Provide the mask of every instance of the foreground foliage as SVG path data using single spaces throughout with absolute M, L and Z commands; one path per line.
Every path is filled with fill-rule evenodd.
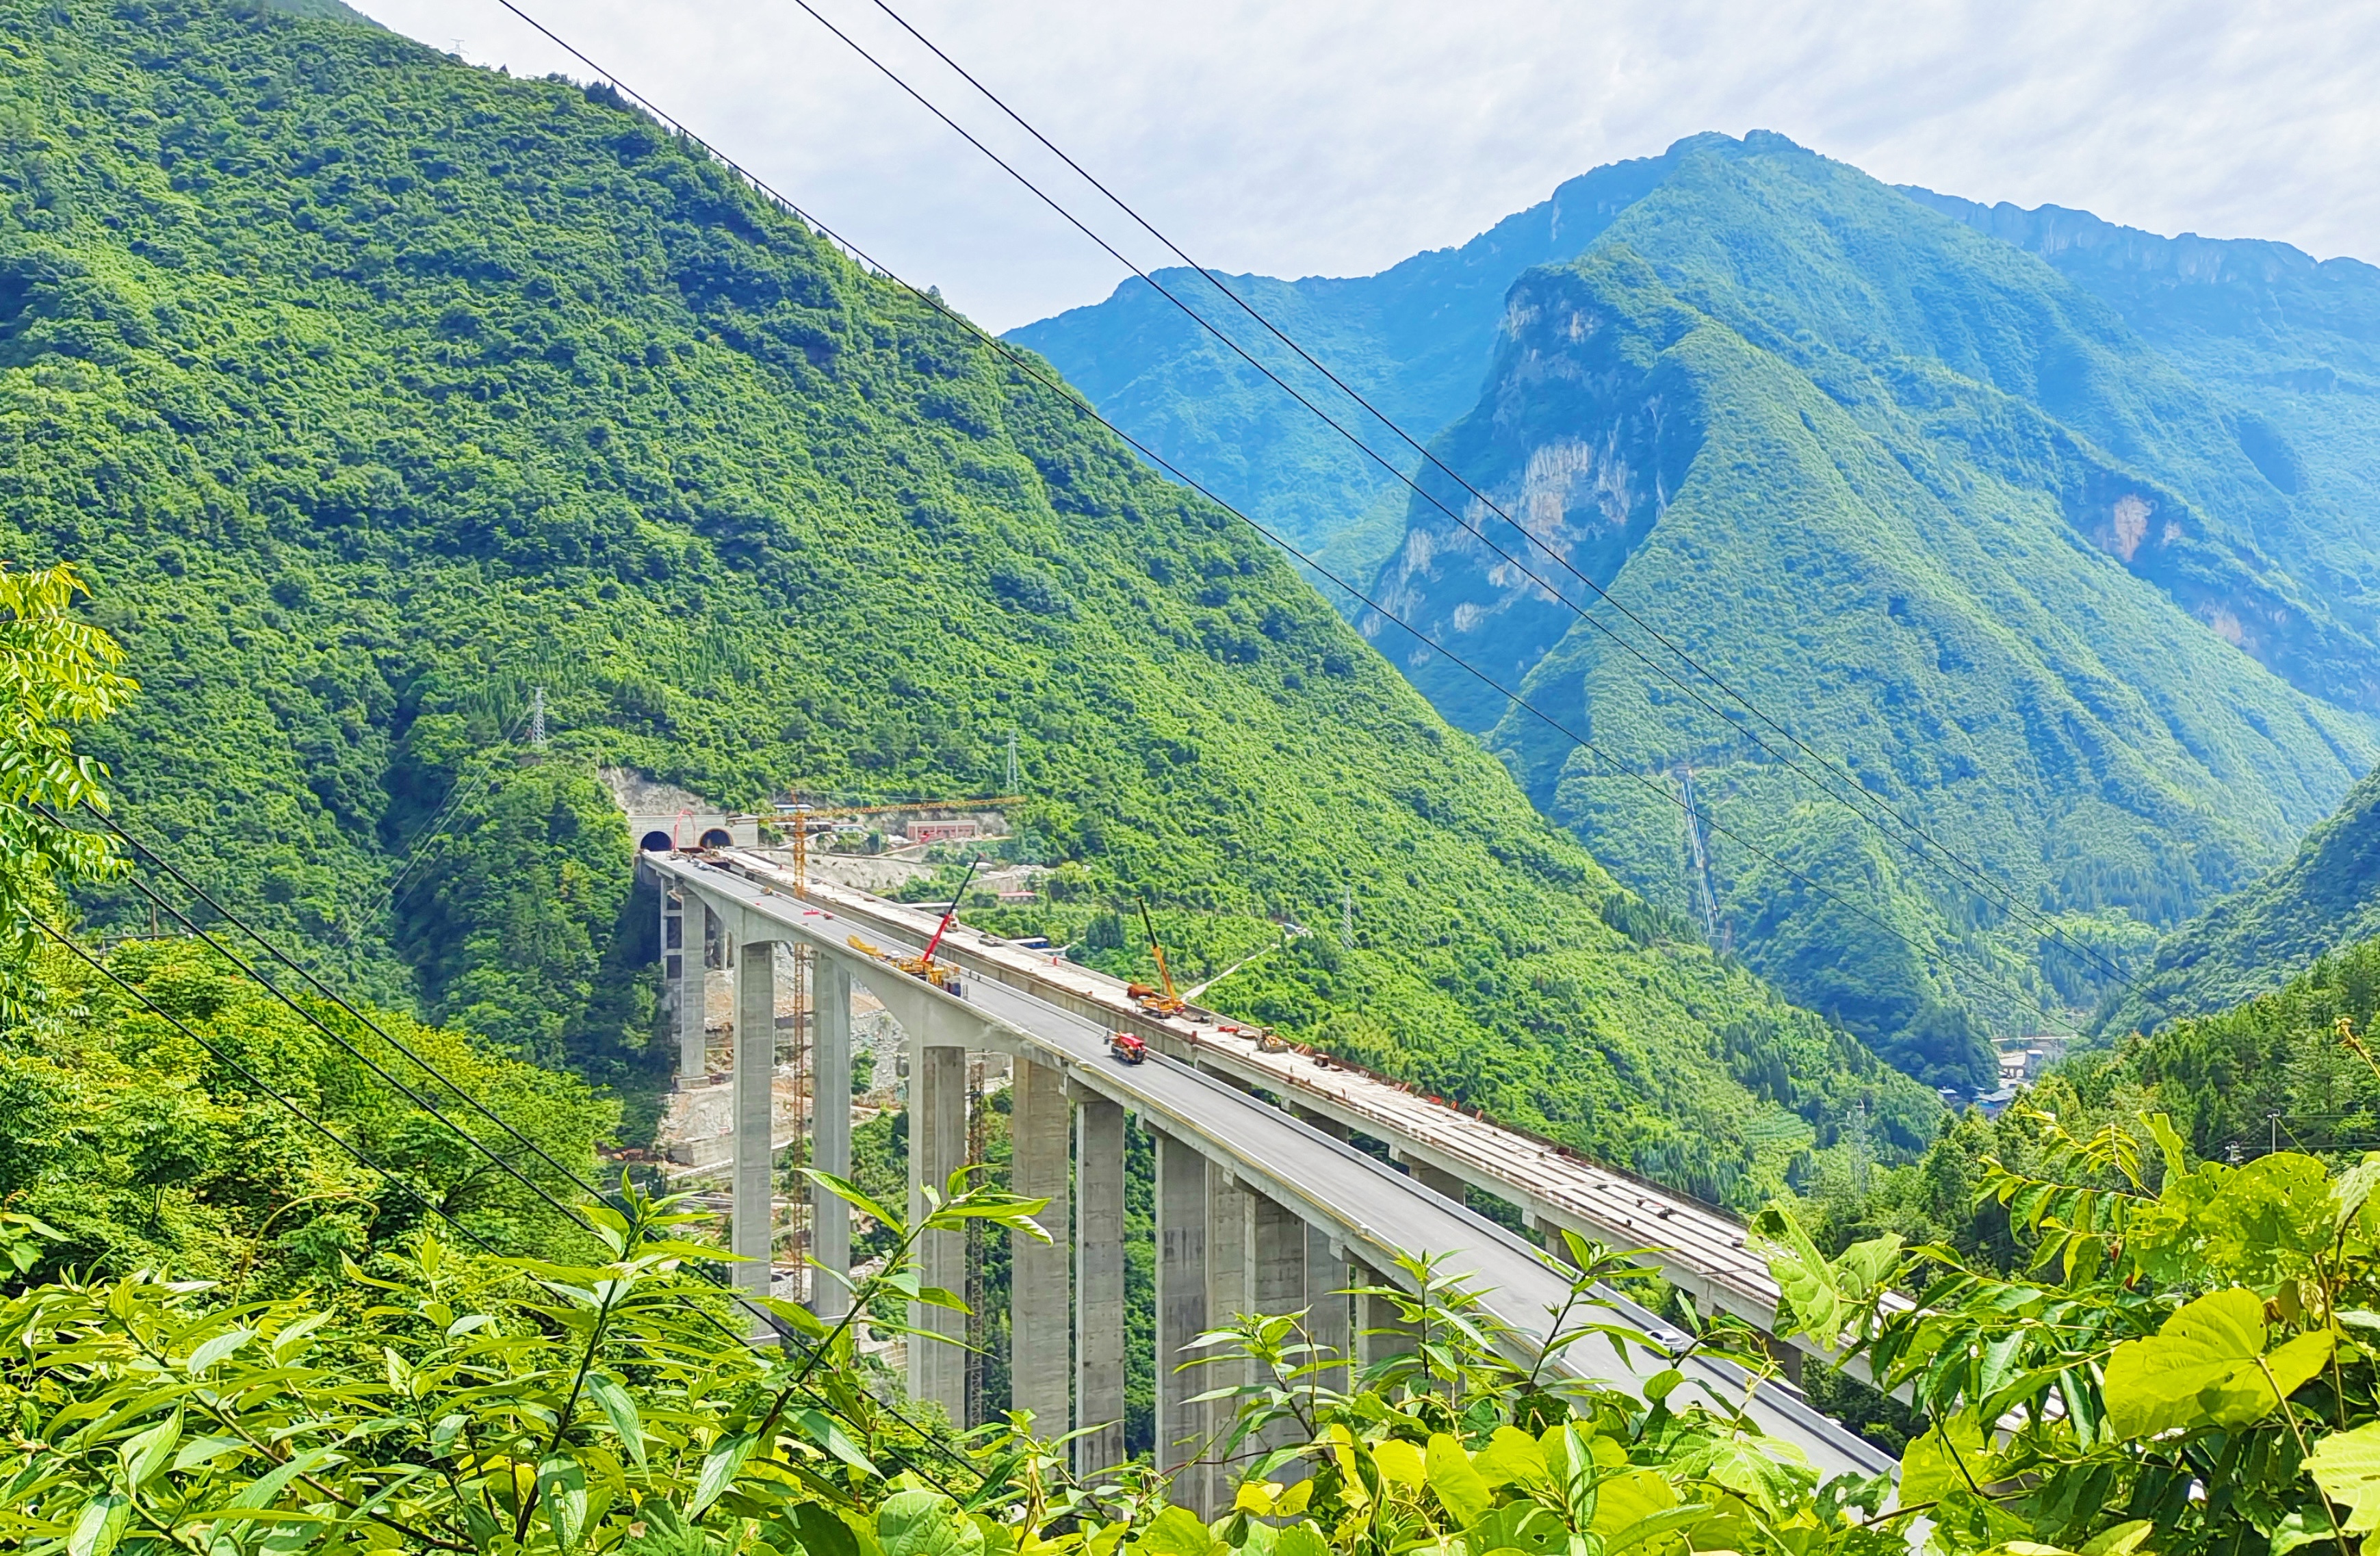
M 1898 1550 L 1901 1521 L 1878 1513 L 1882 1482 L 1821 1487 L 1791 1449 L 1758 1439 L 1726 1401 L 1684 1402 L 1676 1372 L 1654 1369 L 1643 1398 L 1567 1381 L 1553 1356 L 1520 1363 L 1467 1292 L 1417 1259 L 1397 1304 L 1423 1340 L 1348 1383 L 1344 1359 L 1315 1352 L 1295 1316 L 1247 1316 L 1206 1338 L 1226 1361 L 1257 1370 L 1215 1453 L 1231 1510 L 1210 1525 L 1167 1502 L 1165 1479 L 1123 1465 L 1081 1481 L 1016 1418 L 957 1441 L 932 1435 L 869 1393 L 850 1321 L 829 1326 L 787 1305 L 768 1306 L 799 1338 L 787 1351 L 734 1343 L 740 1310 L 685 1268 L 714 1251 L 668 1240 L 682 1216 L 630 1194 L 619 1210 L 592 1206 L 589 1262 L 467 1258 L 429 1234 L 369 1310 L 343 1315 L 299 1299 L 242 1304 L 202 1285 L 153 1279 L 26 1288 L 0 1310 L 0 1400 L 16 1431 L 0 1465 L 0 1530 L 24 1549 L 91 1556 L 138 1550 L 758 1551 L 850 1556 L 1145 1550 L 1162 1556 L 1345 1551 L 1631 1550 Z M 958 1182 L 914 1227 L 839 1183 L 898 1235 L 892 1258 L 854 1294 L 879 1330 L 904 1328 L 886 1302 L 957 1300 L 918 1285 L 907 1253 L 920 1232 L 975 1220 L 1022 1231 L 1038 1205 Z M 1557 1327 L 1557 1350 L 1589 1342 L 1653 1349 L 1582 1299 Z M 1261 1437 L 1282 1444 L 1257 1456 L 1239 1450 Z
M 1787 1211 L 1763 1216 L 1797 1331 L 1835 1347 L 1887 1389 L 1906 1390 L 1932 1424 L 1906 1451 L 1900 1482 L 1903 1506 L 1926 1505 L 1942 1545 L 2034 1542 L 2093 1551 L 2287 1550 L 2321 1542 L 2346 1554 L 2380 1526 L 2380 1401 L 2374 1366 L 2380 1322 L 2380 1154 L 2335 1172 L 2311 1155 L 2278 1151 L 2240 1166 L 2197 1161 L 2162 1113 L 2080 1136 L 2039 1112 L 2027 1120 L 2043 1148 L 2037 1165 L 1987 1161 L 1982 1196 L 2005 1212 L 2027 1257 L 2012 1274 L 1937 1244 L 1912 1248 L 1889 1234 L 1826 1258 Z M 1913 1293 L 1914 1304 L 1889 1300 L 1896 1285 Z

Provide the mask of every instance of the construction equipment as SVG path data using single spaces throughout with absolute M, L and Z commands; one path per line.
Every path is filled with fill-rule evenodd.
M 1144 1039 L 1131 1032 L 1111 1032 L 1108 1039 L 1108 1047 L 1112 1056 L 1122 1063 L 1137 1065 L 1145 1062 L 1148 1052 L 1147 1045 Z
M 1183 1015 L 1186 1008 L 1185 1003 L 1177 994 L 1170 972 L 1164 950 L 1158 937 L 1145 899 L 1136 899 L 1162 986 L 1161 991 L 1136 984 L 1128 985 L 1127 994 L 1139 1002 L 1144 1012 L 1154 1016 L 1172 1017 Z
M 814 833 L 827 829 L 817 824 L 852 818 L 925 810 L 957 810 L 995 808 L 1022 803 L 1026 796 L 1009 795 L 975 799 L 917 801 L 868 806 L 821 807 L 806 802 L 796 795 L 774 806 L 779 822 L 789 830 L 795 896 L 806 895 L 809 840 Z
M 853 949 L 955 995 L 963 992 L 958 968 L 935 962 L 934 955 L 953 920 L 974 875 L 984 861 L 979 855 L 970 865 L 949 906 L 945 909 L 934 932 L 918 956 L 902 957 L 876 946 L 855 934 L 846 938 Z

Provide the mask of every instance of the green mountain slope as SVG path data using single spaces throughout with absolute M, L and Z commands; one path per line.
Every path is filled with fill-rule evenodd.
M 474 70 L 383 31 L 187 3 L 5 0 L 0 25 L 0 556 L 88 561 L 146 691 L 105 738 L 126 810 L 247 909 L 381 994 L 607 1077 L 641 1062 L 651 1007 L 637 967 L 652 914 L 629 899 L 626 845 L 591 771 L 626 765 L 735 803 L 794 784 L 856 794 L 981 792 L 1016 734 L 1037 838 L 1087 865 L 1099 893 L 1143 890 L 1178 908 L 1325 919 L 1353 888 L 1358 944 L 1317 934 L 1218 987 L 1210 999 L 1291 1020 L 1337 1047 L 1709 1194 L 1747 1200 L 1864 1105 L 1903 1147 L 1930 1128 L 1931 1100 L 1734 966 L 1672 938 L 1242 527 L 1156 478 L 1062 405 L 605 92 Z M 538 685 L 554 741 L 534 763 L 504 740 Z M 451 786 L 454 820 L 406 861 Z M 121 893 L 91 901 L 102 918 L 146 918 Z
M 2260 526 L 2256 542 L 2333 613 L 2368 635 L 2380 615 L 2380 565 L 2374 559 L 2370 516 L 2380 509 L 2380 269 L 2350 257 L 2319 261 L 2277 242 L 2161 237 L 2050 205 L 2028 212 L 2005 204 L 1986 206 L 1912 188 L 1905 194 L 2034 254 L 2114 310 L 2131 331 L 2183 369 L 2218 402 L 2240 445 L 2273 486 L 2289 499 L 2286 520 Z
M 2217 1011 L 2262 995 L 2329 952 L 2380 935 L 2380 773 L 2356 784 L 2337 813 L 2308 833 L 2293 857 L 2172 931 L 2158 943 L 2150 969 L 2095 1024 L 2102 1032 L 2149 1031 L 2170 1020 Z
M 1018 328 L 1007 336 L 1046 356 L 1112 420 L 1217 493 L 1286 535 L 1344 577 L 1366 580 L 1401 538 L 1407 488 L 1143 281 L 1130 279 L 1105 300 Z M 1475 402 L 1512 281 L 1530 266 L 1571 258 L 1669 170 L 1667 156 L 1615 164 L 1561 184 L 1549 198 L 1456 248 L 1423 252 L 1371 277 L 1281 279 L 1225 274 L 1220 279 L 1414 437 L 1425 443 Z M 1397 468 L 1409 471 L 1421 461 L 1372 417 L 1191 270 L 1154 272 L 1159 283 L 1207 317 L 1225 337 L 1345 425 L 1359 432 Z
M 2369 649 L 2253 543 L 2289 514 L 2199 386 L 2045 264 L 1774 136 L 1692 142 L 1660 187 L 1620 214 L 1581 261 L 1523 277 L 1481 405 L 1441 436 L 1442 456 L 1645 618 L 1880 796 L 2103 954 L 2123 954 L 2276 857 L 2372 762 L 2372 723 L 2301 688 L 2363 706 Z M 1414 504 L 1406 545 L 1380 579 L 1390 606 L 1577 724 L 1635 774 L 1691 766 L 1715 820 L 1894 926 L 1901 940 L 1722 836 L 1711 847 L 1721 916 L 1752 963 L 1924 1074 L 1972 1085 L 1988 1078 L 1973 1025 L 2031 1031 L 2044 1005 L 2093 1003 L 2093 967 L 1956 877 L 1888 849 L 1746 738 L 1593 630 L 1433 506 Z M 1528 790 L 1634 884 L 1682 908 L 1689 893 L 1677 809 L 1549 733 L 1444 660 L 1375 620 L 1366 626 L 1456 723 L 1487 729 Z

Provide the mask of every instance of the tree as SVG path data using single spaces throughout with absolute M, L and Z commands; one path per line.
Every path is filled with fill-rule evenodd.
M 58 815 L 85 804 L 104 811 L 106 768 L 74 748 L 72 727 L 104 718 L 129 699 L 136 683 L 115 671 L 125 653 L 107 632 L 70 615 L 75 598 L 90 592 L 69 563 L 32 571 L 12 570 L 0 561 L 0 1025 L 21 1019 L 28 1008 L 30 970 L 38 940 L 37 919 L 57 912 L 60 882 L 103 879 L 116 872 L 120 864 L 103 840 L 67 825 Z

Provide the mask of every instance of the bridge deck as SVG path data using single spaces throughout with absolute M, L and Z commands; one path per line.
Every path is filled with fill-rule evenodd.
M 1473 1275 L 1495 1315 L 1524 1337 L 1540 1338 L 1570 1282 L 1540 1249 L 1385 1163 L 1219 1076 L 1160 1053 L 1137 1067 L 1116 1063 L 1105 1050 L 1110 1030 L 1148 1024 L 1124 1001 L 1121 983 L 968 930 L 957 944 L 946 937 L 941 955 L 979 975 L 966 982 L 965 1012 L 1006 1029 L 1027 1055 L 1062 1069 L 1078 1083 L 1124 1103 L 1147 1123 L 1187 1142 L 1251 1186 L 1327 1230 L 1365 1263 L 1384 1270 L 1397 1250 L 1427 1251 L 1446 1258 L 1450 1270 Z M 731 854 L 721 865 L 656 857 L 655 865 L 832 954 L 849 957 L 852 931 L 889 951 L 910 953 L 930 934 L 935 916 L 844 889 L 811 884 L 806 900 L 778 893 L 792 881 L 757 854 Z M 1824 1473 L 1876 1474 L 1894 1459 L 1812 1409 L 1795 1391 L 1773 1380 L 1755 1392 L 1750 1411 L 1764 1431 L 1797 1444 Z M 1387 1134 L 1401 1107 L 1430 1109 L 1469 1136 L 1496 1127 L 1366 1076 L 1380 1095 L 1364 1094 L 1379 1121 L 1361 1125 L 1367 1134 Z M 1572 1347 L 1567 1370 L 1625 1385 L 1658 1368 L 1640 1353 L 1622 1360 L 1599 1343 Z M 1742 1402 L 1744 1376 L 1728 1364 L 1698 1359 L 1685 1364 L 1689 1385 L 1733 1404 Z M 1643 1309 L 1610 1293 L 1622 1319 L 1672 1342 L 1683 1340 Z M 1302 1101 L 1322 1094 L 1283 1074 L 1271 1088 Z M 876 963 L 872 982 L 906 976 Z M 1572 1172 L 1583 1164 L 1556 1156 L 1548 1166 Z M 1162 1035 L 1182 1041 L 1181 1023 L 1167 1023 Z M 1320 1072 L 1334 1082 L 1353 1080 L 1353 1072 Z M 1197 1023 L 1211 1041 L 1215 1021 Z M 1513 1149 L 1491 1139 L 1477 1149 Z

